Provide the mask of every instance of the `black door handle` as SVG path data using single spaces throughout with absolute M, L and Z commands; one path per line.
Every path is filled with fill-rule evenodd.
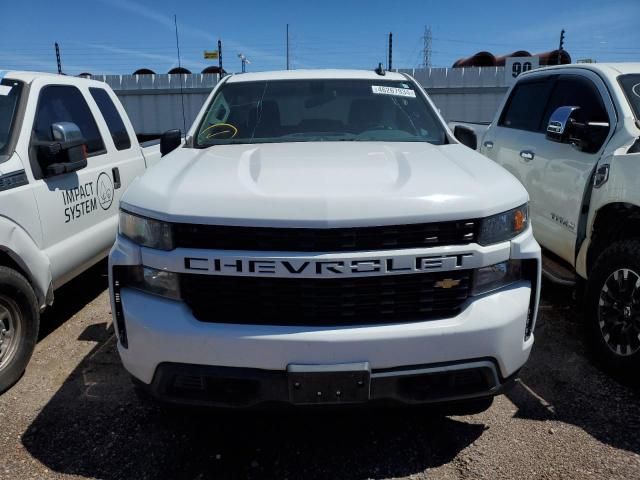
M 121 183 L 119 169 L 118 167 L 114 167 L 112 170 L 112 174 L 113 178 L 114 186 L 115 189 L 119 189 L 121 187 Z

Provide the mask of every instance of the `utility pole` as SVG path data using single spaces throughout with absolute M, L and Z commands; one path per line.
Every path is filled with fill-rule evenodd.
M 219 79 L 217 80 L 221 80 L 223 76 L 222 57 L 222 44 L 220 38 L 218 41 L 218 50 L 219 70 Z
M 287 22 L 286 27 L 286 70 L 290 70 L 290 64 L 289 45 L 289 25 Z
M 422 67 L 426 69 L 431 68 L 432 64 L 432 32 L 430 26 L 425 26 L 424 30 L 423 39 L 423 50 L 422 55 L 423 59 L 422 63 Z
M 56 41 L 55 43 L 55 51 L 56 55 L 57 65 L 58 74 L 62 74 L 61 59 L 60 54 L 59 45 Z
M 391 31 L 389 34 L 388 47 L 388 66 L 387 70 L 390 71 L 392 70 L 392 39 L 393 35 Z
M 557 64 L 560 65 L 561 63 L 562 56 L 562 52 L 564 47 L 564 41 L 565 31 L 563 28 L 561 31 L 559 44 L 558 55 Z

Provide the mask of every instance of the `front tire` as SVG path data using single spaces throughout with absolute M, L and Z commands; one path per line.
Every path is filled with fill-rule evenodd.
M 37 340 L 39 325 L 39 312 L 37 298 L 29 282 L 19 273 L 7 267 L 0 267 L 0 394 L 7 390 L 20 379 L 31 357 Z
M 588 279 L 586 298 L 586 314 L 588 331 L 590 342 L 597 359 L 610 374 L 626 378 L 636 375 L 640 366 L 640 240 L 624 240 L 612 244 L 598 257 Z

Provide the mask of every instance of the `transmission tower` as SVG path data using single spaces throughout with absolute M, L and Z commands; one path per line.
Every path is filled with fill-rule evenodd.
M 430 26 L 425 26 L 423 38 L 422 65 L 423 68 L 431 68 L 432 64 L 431 60 L 432 58 L 432 32 Z

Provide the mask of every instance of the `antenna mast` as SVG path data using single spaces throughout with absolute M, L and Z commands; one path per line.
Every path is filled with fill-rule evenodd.
M 180 92 L 182 108 L 183 126 L 183 132 L 186 136 L 186 122 L 184 101 L 183 88 L 183 75 L 184 74 L 180 73 Z M 174 13 L 174 21 L 175 29 L 176 43 L 178 59 L 178 67 L 181 68 L 181 60 L 180 53 L 178 32 L 177 21 L 177 17 Z
M 392 32 L 390 32 L 388 38 L 388 65 L 387 70 L 390 71 L 392 70 L 392 52 L 393 48 L 392 44 L 393 40 L 393 36 Z

